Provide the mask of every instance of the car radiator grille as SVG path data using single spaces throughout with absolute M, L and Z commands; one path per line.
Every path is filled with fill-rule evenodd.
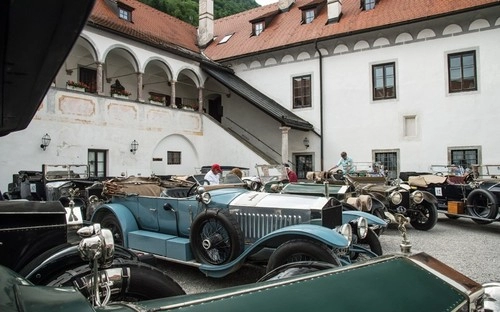
M 246 241 L 255 241 L 263 236 L 283 227 L 303 223 L 303 217 L 296 215 L 261 214 L 253 213 L 245 213 L 237 212 L 235 216 L 242 230 Z

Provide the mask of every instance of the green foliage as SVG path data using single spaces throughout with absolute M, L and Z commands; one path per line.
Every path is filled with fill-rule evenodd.
M 138 0 L 158 10 L 166 13 L 177 18 L 195 26 L 198 26 L 198 16 L 199 12 L 198 7 L 198 0 Z M 253 0 L 214 0 L 214 14 L 216 19 L 242 12 L 260 6 Z

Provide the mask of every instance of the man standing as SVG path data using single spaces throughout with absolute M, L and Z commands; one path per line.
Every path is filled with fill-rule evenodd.
M 355 169 L 352 158 L 348 157 L 346 152 L 345 151 L 341 153 L 341 157 L 335 166 L 328 170 L 329 171 L 339 168 L 341 169 L 343 174 L 350 173 L 354 173 Z
M 220 176 L 220 175 L 222 172 L 221 168 L 219 164 L 213 164 L 210 171 L 208 171 L 204 177 L 205 180 L 209 182 L 210 185 L 215 185 L 219 184 Z

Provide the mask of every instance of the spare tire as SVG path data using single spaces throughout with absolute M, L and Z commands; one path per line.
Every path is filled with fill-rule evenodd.
M 236 220 L 228 211 L 220 209 L 207 209 L 196 217 L 191 226 L 190 240 L 193 254 L 197 261 L 201 263 L 218 265 L 227 263 L 233 260 L 243 252 L 244 248 L 244 238 L 240 226 Z
M 467 200 L 467 210 L 468 214 L 472 216 L 477 217 L 488 219 L 496 219 L 498 212 L 498 204 L 496 198 L 494 194 L 486 190 L 482 189 L 476 189 L 469 193 Z

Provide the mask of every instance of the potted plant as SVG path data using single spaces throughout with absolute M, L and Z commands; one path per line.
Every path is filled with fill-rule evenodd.
M 126 91 L 128 90 L 113 89 L 112 87 L 111 91 L 111 95 L 112 97 L 123 98 L 128 99 L 128 98 L 131 94 L 131 92 Z
M 163 96 L 151 95 L 149 98 L 149 102 L 152 104 L 164 104 L 164 98 Z
M 66 84 L 67 89 L 75 90 L 83 92 L 85 92 L 89 87 L 88 85 L 84 83 L 79 81 L 75 82 L 76 81 L 68 80 Z

